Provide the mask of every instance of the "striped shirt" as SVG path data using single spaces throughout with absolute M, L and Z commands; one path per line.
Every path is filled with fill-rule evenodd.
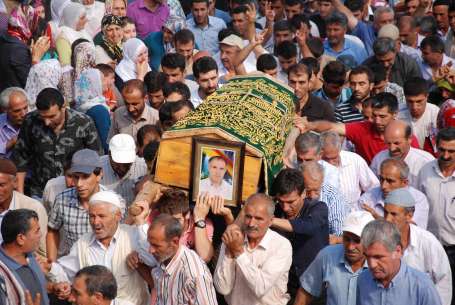
M 353 106 L 354 102 L 352 98 L 344 102 L 340 103 L 336 105 L 335 112 L 335 116 L 336 122 L 347 123 L 352 122 L 363 121 L 364 117 L 360 110 Z
M 322 183 L 319 200 L 325 203 L 328 207 L 329 234 L 333 234 L 338 236 L 342 236 L 342 227 L 344 219 L 349 211 L 349 207 L 344 197 L 338 189 L 329 184 Z
M 169 264 L 165 266 L 162 264 L 152 270 L 152 276 L 154 281 L 157 294 L 156 301 L 156 305 L 184 305 L 188 304 L 201 305 L 217 305 L 217 301 L 211 273 L 203 260 L 193 251 L 182 245 L 181 245 Z

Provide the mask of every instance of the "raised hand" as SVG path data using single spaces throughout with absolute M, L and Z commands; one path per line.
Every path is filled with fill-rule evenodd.
M 203 194 L 199 194 L 198 198 L 197 198 L 195 207 L 193 211 L 194 220 L 196 221 L 201 220 L 205 220 L 209 212 L 210 208 L 210 204 L 213 199 L 208 193 L 201 193 Z

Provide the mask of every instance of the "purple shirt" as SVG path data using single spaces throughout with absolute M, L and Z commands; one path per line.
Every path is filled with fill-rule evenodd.
M 156 8 L 155 12 L 150 10 L 145 6 L 144 0 L 137 0 L 132 3 L 128 5 L 127 12 L 127 16 L 133 20 L 135 24 L 137 33 L 140 38 L 145 38 L 149 33 L 161 31 L 162 26 L 170 15 L 170 10 L 167 4 L 162 4 Z
M 20 129 L 16 129 L 15 127 L 10 124 L 7 118 L 7 113 L 2 113 L 4 114 L 0 114 L 0 155 L 3 156 L 9 157 L 11 154 L 12 150 L 11 150 L 7 152 L 6 150 L 6 146 L 7 142 L 18 135 Z

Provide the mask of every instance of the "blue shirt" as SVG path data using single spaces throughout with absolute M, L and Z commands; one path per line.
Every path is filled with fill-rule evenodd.
M 227 25 L 232 20 L 230 15 L 226 12 L 222 10 L 216 9 L 215 10 L 214 18 L 215 17 L 222 19 Z M 193 17 L 192 13 L 191 13 L 187 15 L 187 19 L 193 19 Z
M 441 301 L 438 293 L 433 283 L 428 275 L 410 267 L 402 261 L 399 271 L 392 280 L 388 288 L 384 288 L 379 282 L 374 279 L 370 271 L 368 269 L 360 275 L 357 284 L 358 288 L 357 293 L 357 305 L 384 305 L 395 304 L 418 305 L 441 305 Z
M 216 54 L 219 50 L 218 33 L 222 30 L 226 28 L 226 24 L 222 19 L 215 17 L 209 16 L 209 20 L 208 25 L 202 28 L 195 24 L 194 18 L 187 20 L 187 25 L 188 29 L 192 31 L 195 37 L 195 42 L 199 47 L 200 51 L 208 51 L 212 55 Z
M 351 32 L 351 34 L 356 36 L 364 43 L 368 56 L 370 56 L 374 55 L 373 48 L 373 44 L 376 39 L 377 34 L 372 24 L 370 23 L 366 23 L 362 21 L 358 21 L 356 26 Z M 361 64 L 361 62 L 358 63 Z
M 41 305 L 49 305 L 49 301 L 47 292 L 46 283 L 47 283 L 44 275 L 38 263 L 32 253 L 28 253 L 26 256 L 29 263 L 27 266 L 31 271 L 34 276 L 36 281 L 38 281 L 41 288 Z M 24 290 L 30 290 L 25 285 L 18 273 L 18 270 L 24 266 L 18 263 L 5 253 L 2 247 L 0 247 L 0 261 L 2 261 L 14 275 L 15 277 L 21 285 Z M 32 298 L 36 297 L 32 295 Z
M 342 50 L 338 52 L 332 49 L 328 41 L 329 40 L 325 40 L 323 44 L 324 46 L 324 54 L 337 58 L 338 56 L 345 55 L 352 55 L 355 60 L 357 65 L 360 65 L 368 56 L 368 55 L 365 49 L 361 47 L 362 46 L 348 39 L 344 39 L 344 45 Z
M 10 124 L 6 113 L 2 113 L 4 114 L 0 114 L 0 155 L 7 158 L 11 155 L 12 151 L 13 150 L 7 151 L 6 150 L 6 146 L 8 141 L 9 141 L 13 138 L 18 136 L 20 129 L 21 128 L 16 128 Z
M 336 245 L 330 245 L 321 250 L 317 256 L 300 278 L 300 285 L 305 291 L 315 297 L 320 297 L 323 287 L 327 287 L 327 305 L 355 305 L 357 292 L 357 280 L 360 273 L 367 268 L 366 264 L 355 272 L 353 272 L 351 267 L 344 257 L 344 247 L 341 243 Z
M 152 32 L 143 40 L 149 51 L 149 64 L 153 70 L 158 71 L 161 61 L 162 57 L 165 55 L 165 51 L 163 39 L 163 33 L 161 32 Z

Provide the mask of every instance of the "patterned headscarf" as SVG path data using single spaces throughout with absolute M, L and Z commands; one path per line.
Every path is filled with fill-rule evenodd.
M 105 30 L 106 30 L 108 26 L 113 25 L 122 26 L 122 18 L 120 17 L 109 14 L 110 15 L 105 15 L 102 20 L 103 41 L 101 45 L 102 48 L 106 51 L 107 55 L 118 63 L 119 62 L 120 62 L 123 57 L 122 53 L 122 49 L 117 45 L 109 41 L 105 38 Z
M 183 29 L 187 28 L 185 19 L 182 18 L 177 16 L 169 16 L 169 17 L 164 24 L 163 27 L 167 29 L 173 33 L 174 34 L 182 29 Z
M 58 89 L 57 88 L 61 80 L 62 74 L 62 69 L 60 64 L 57 59 L 51 59 L 47 60 L 43 60 L 38 63 L 31 68 L 28 76 L 26 84 L 25 89 L 29 97 L 30 105 L 30 111 L 35 110 L 36 98 L 41 91 L 42 90 L 49 87 Z
M 90 68 L 81 72 L 80 76 L 75 80 L 74 89 L 74 95 L 75 105 L 76 109 L 80 111 L 85 112 L 95 105 L 101 104 L 105 104 L 105 99 L 103 95 L 102 82 L 102 78 L 100 70 L 92 68 Z
M 8 23 L 8 34 L 17 38 L 27 44 L 28 44 L 32 36 L 34 31 L 37 29 L 39 18 L 32 6 L 28 5 L 20 5 L 11 11 Z
M 96 53 L 95 48 L 93 44 L 88 42 L 82 42 L 75 47 L 73 56 L 73 60 L 72 64 L 74 69 L 74 79 L 77 79 L 82 72 L 87 69 L 96 66 Z

